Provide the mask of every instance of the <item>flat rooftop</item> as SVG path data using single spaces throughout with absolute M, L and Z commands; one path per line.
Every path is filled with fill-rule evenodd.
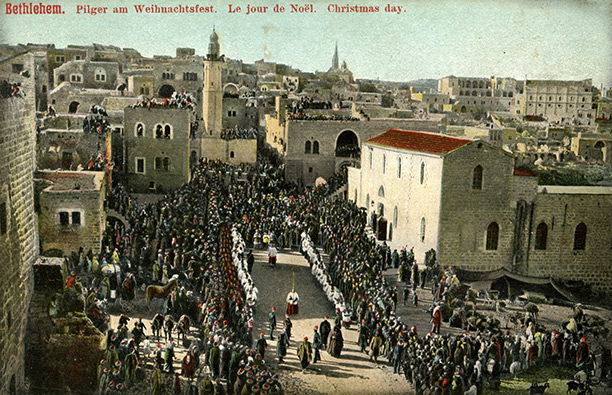
M 612 195 L 612 187 L 602 186 L 570 186 L 548 185 L 539 185 L 537 191 L 538 193 L 547 194 L 572 194 L 595 195 Z
M 53 183 L 43 191 L 48 192 L 85 191 L 99 191 L 102 185 L 104 177 L 104 172 L 100 171 L 77 171 L 55 170 L 44 170 L 38 172 L 38 176 Z

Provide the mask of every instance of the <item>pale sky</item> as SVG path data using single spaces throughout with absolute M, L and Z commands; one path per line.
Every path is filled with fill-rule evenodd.
M 313 0 L 317 12 L 313 14 L 276 14 L 271 11 L 262 15 L 228 14 L 228 3 L 244 7 L 251 4 L 272 6 L 277 3 L 287 7 L 292 1 L 258 0 L 142 0 L 41 0 L 46 4 L 62 4 L 66 15 L 52 16 L 17 16 L 4 14 L 7 0 L 3 0 L 0 15 L 0 43 L 54 43 L 58 48 L 71 44 L 87 45 L 94 42 L 134 48 L 144 55 L 175 55 L 175 47 L 192 47 L 199 54 L 206 54 L 209 35 L 214 24 L 221 39 L 222 53 L 229 57 L 251 63 L 265 56 L 266 60 L 288 64 L 304 71 L 327 70 L 330 66 L 334 43 L 338 41 L 340 60 L 346 60 L 356 78 L 379 78 L 384 80 L 405 81 L 420 78 L 438 78 L 448 75 L 481 77 L 502 76 L 536 79 L 577 79 L 592 78 L 595 85 L 612 86 L 612 0 L 560 0 L 554 1 L 532 0 L 402 0 L 392 4 L 402 5 L 406 11 L 398 15 L 381 12 L 372 14 L 328 13 L 327 8 L 331 1 Z M 214 5 L 218 12 L 211 14 L 136 14 L 131 7 L 135 4 L 168 6 L 182 4 Z M 76 4 L 88 4 L 99 6 L 128 6 L 131 12 L 126 15 L 84 15 L 76 15 Z M 351 5 L 379 5 L 382 11 L 386 2 L 350 0 Z M 347 0 L 334 3 L 347 6 Z M 15 4 L 23 0 L 9 0 Z M 292 3 L 309 3 L 302 0 Z

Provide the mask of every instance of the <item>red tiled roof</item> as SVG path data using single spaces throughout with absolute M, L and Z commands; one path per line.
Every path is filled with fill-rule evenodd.
M 443 135 L 430 133 L 395 129 L 390 129 L 382 134 L 367 141 L 379 145 L 415 151 L 443 154 L 454 150 L 473 141 L 472 140 L 456 138 Z
M 527 176 L 536 177 L 538 174 L 534 172 L 525 170 L 514 169 L 513 174 L 517 176 Z

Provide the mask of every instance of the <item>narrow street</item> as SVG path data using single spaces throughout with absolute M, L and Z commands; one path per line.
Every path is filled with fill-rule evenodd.
M 259 300 L 255 316 L 254 340 L 258 339 L 261 332 L 265 332 L 268 343 L 265 359 L 280 376 L 286 393 L 314 394 L 319 393 L 355 394 L 364 393 L 401 393 L 405 394 L 413 392 L 403 375 L 394 375 L 391 368 L 383 364 L 375 365 L 366 354 L 360 352 L 357 343 L 358 328 L 354 324 L 349 330 L 343 329 L 344 345 L 341 358 L 334 358 L 325 351 L 321 350 L 322 360 L 302 371 L 297 355 L 297 347 L 306 335 L 312 341 L 314 326 L 319 324 L 326 315 L 333 317 L 334 311 L 333 305 L 328 302 L 319 285 L 311 274 L 308 263 L 298 251 L 284 250 L 278 254 L 278 262 L 275 268 L 268 267 L 266 251 L 253 251 L 256 259 L 253 271 L 253 278 L 259 290 Z M 292 272 L 295 273 L 296 292 L 300 295 L 299 314 L 291 318 L 293 325 L 291 342 L 283 364 L 279 365 L 276 353 L 276 336 L 283 327 L 287 293 L 292 289 Z M 273 342 L 268 339 L 268 313 L 272 307 L 276 307 L 277 327 Z M 333 327 L 333 318 L 329 321 Z M 387 361 L 383 357 L 379 361 Z

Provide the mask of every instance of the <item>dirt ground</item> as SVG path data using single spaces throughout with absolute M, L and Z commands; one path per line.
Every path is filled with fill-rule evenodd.
M 307 262 L 299 252 L 286 250 L 278 254 L 278 265 L 273 268 L 268 266 L 266 253 L 262 251 L 254 251 L 256 261 L 253 271 L 253 278 L 259 290 L 259 302 L 255 317 L 255 333 L 265 332 L 268 340 L 268 313 L 273 306 L 277 308 L 277 328 L 282 329 L 286 307 L 286 297 L 292 286 L 292 272 L 295 273 L 296 292 L 300 295 L 299 314 L 291 318 L 293 325 L 291 343 L 283 363 L 279 365 L 276 355 L 276 335 L 274 341 L 269 341 L 265 359 L 281 375 L 285 393 L 298 394 L 307 394 L 330 393 L 338 394 L 381 393 L 389 394 L 398 393 L 410 393 L 410 386 L 402 375 L 394 375 L 392 369 L 382 364 L 378 365 L 370 361 L 368 356 L 360 352 L 357 343 L 357 326 L 353 325 L 349 330 L 343 329 L 345 344 L 340 358 L 334 358 L 325 351 L 321 350 L 322 360 L 302 371 L 296 354 L 299 343 L 306 336 L 312 341 L 314 326 L 319 324 L 326 315 L 334 316 L 334 307 L 325 297 L 316 279 L 312 276 Z

